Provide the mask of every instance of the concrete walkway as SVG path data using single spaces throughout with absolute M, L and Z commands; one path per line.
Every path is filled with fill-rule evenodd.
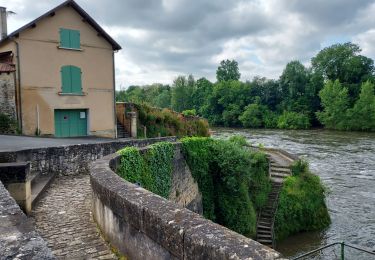
M 53 254 L 59 259 L 116 259 L 115 255 L 111 252 L 107 243 L 102 239 L 92 218 L 91 209 L 91 189 L 89 179 L 89 175 L 81 175 L 77 176 L 69 176 L 57 177 L 38 203 L 32 213 L 32 217 L 34 217 L 37 230 L 48 244 L 51 249 Z
M 116 139 L 103 138 L 93 137 L 69 138 L 57 138 L 35 137 L 26 136 L 4 135 L 0 135 L 0 152 L 13 151 L 36 148 L 55 147 L 69 145 L 82 144 L 99 143 L 112 142 L 116 140 Z

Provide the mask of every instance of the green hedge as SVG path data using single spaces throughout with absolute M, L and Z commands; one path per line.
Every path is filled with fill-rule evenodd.
M 161 142 L 149 146 L 149 148 L 143 156 L 139 151 L 138 148 L 131 147 L 127 147 L 117 152 L 121 155 L 121 161 L 120 166 L 117 172 L 118 175 L 130 182 L 139 184 L 146 189 L 167 199 L 171 191 L 172 173 L 172 162 L 174 154 L 174 148 L 172 143 L 165 142 Z
M 267 197 L 269 190 L 269 185 L 262 183 L 257 183 L 259 179 L 269 181 L 267 177 L 268 168 L 268 163 L 264 154 L 252 152 L 235 142 L 220 140 L 214 140 L 210 138 L 202 138 L 194 137 L 182 139 L 184 153 L 188 164 L 203 196 L 203 204 L 204 216 L 239 233 L 252 237 L 255 235 L 256 227 L 256 213 L 255 209 L 264 205 L 264 200 L 258 198 L 263 196 Z
M 309 172 L 307 163 L 303 161 L 297 161 L 292 167 L 292 171 L 293 175 L 289 177 L 285 180 L 279 197 L 279 201 L 275 223 L 275 231 L 277 240 L 282 240 L 288 236 L 299 232 L 308 231 L 321 230 L 330 225 L 330 218 L 325 201 L 325 189 L 319 177 Z

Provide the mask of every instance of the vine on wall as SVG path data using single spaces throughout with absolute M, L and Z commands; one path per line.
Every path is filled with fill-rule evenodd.
M 149 146 L 148 150 L 142 155 L 137 148 L 131 147 L 127 147 L 117 152 L 121 155 L 121 163 L 117 173 L 120 176 L 130 182 L 138 184 L 148 190 L 165 198 L 168 198 L 172 184 L 172 162 L 174 154 L 174 148 L 172 143 L 165 142 L 161 142 Z

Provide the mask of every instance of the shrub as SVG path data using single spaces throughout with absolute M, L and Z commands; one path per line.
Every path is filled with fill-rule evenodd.
M 194 109 L 190 109 L 192 110 L 185 110 L 181 112 L 182 115 L 187 117 L 196 116 L 196 110 Z
M 229 141 L 237 145 L 242 146 L 247 146 L 248 144 L 245 137 L 241 135 L 234 135 L 229 138 Z
M 168 136 L 176 136 L 180 137 L 187 136 L 209 136 L 209 126 L 207 121 L 203 119 L 199 118 L 185 118 L 180 114 L 170 110 L 171 109 L 163 109 L 153 108 L 146 104 L 135 104 L 138 111 L 139 122 L 137 131 L 139 137 L 144 137 L 144 131 L 143 127 L 145 126 L 147 131 L 147 137 Z
M 256 103 L 252 104 L 251 104 L 246 107 L 245 106 L 245 111 L 239 117 L 239 119 L 244 127 L 251 128 L 259 128 L 263 126 L 264 125 L 263 120 L 263 115 L 262 106 Z
M 294 162 L 291 167 L 291 171 L 292 175 L 297 176 L 302 175 L 300 174 L 307 173 L 309 170 L 309 166 L 307 161 L 303 159 L 301 159 Z
M 0 133 L 5 134 L 13 134 L 18 132 L 18 129 L 17 122 L 9 117 L 8 115 L 1 113 L 0 114 Z
M 277 127 L 279 128 L 286 129 L 308 129 L 311 125 L 308 116 L 304 114 L 295 112 L 284 111 L 284 112 L 278 119 Z
M 284 183 L 279 196 L 279 202 L 275 222 L 275 231 L 277 240 L 281 240 L 289 235 L 304 231 L 309 231 L 320 230 L 326 227 L 330 224 L 330 217 L 325 202 L 325 189 L 318 176 L 311 174 L 305 167 L 305 163 L 303 162 L 297 164 L 296 169 L 299 168 L 297 175 L 287 177 Z M 299 171 L 301 169 L 304 171 Z

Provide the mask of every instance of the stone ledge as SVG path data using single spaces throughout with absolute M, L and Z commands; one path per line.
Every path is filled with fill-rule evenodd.
M 46 243 L 35 230 L 31 219 L 27 218 L 5 188 L 1 182 L 0 183 L 0 228 L 0 259 L 55 259 Z
M 114 171 L 118 165 L 119 155 L 113 154 L 95 162 L 91 170 L 91 179 L 94 201 L 93 215 L 102 231 L 109 241 L 123 253 L 132 259 L 144 259 L 148 258 L 157 259 L 275 259 L 281 256 L 274 250 L 208 220 L 176 204 L 122 179 Z

